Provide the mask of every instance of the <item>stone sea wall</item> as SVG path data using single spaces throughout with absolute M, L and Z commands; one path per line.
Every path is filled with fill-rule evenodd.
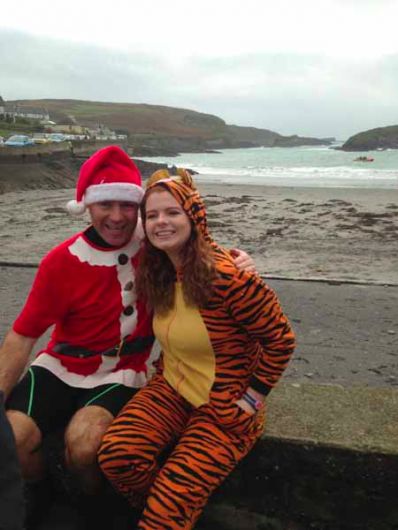
M 65 142 L 58 144 L 50 144 L 43 146 L 34 146 L 22 148 L 0 148 L 0 194 L 8 192 L 35 189 L 52 189 L 71 188 L 75 186 L 78 173 L 82 164 L 89 156 L 102 147 L 110 144 L 106 143 L 85 141 L 78 143 L 74 143 L 72 148 Z M 167 167 L 166 165 L 134 159 L 144 179 L 158 169 Z
M 198 530 L 367 530 L 392 530 L 398 528 L 398 391 L 393 389 L 355 387 L 349 388 L 327 385 L 305 385 L 281 384 L 269 397 L 268 429 L 257 445 L 213 497 L 198 525 Z

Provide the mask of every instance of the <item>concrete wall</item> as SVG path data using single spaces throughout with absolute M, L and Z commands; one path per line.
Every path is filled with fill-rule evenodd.
M 41 156 L 48 156 L 55 153 L 57 154 L 64 153 L 70 155 L 70 142 L 61 142 L 59 143 L 39 144 L 31 146 L 21 147 L 16 147 L 2 146 L 0 149 L 0 161 L 15 162 L 22 160 L 37 158 L 40 159 Z
M 40 144 L 24 147 L 16 147 L 2 146 L 0 149 L 0 161 L 8 162 L 29 161 L 35 160 L 40 161 L 42 157 L 54 156 L 59 157 L 66 156 L 70 156 L 71 152 L 75 156 L 89 156 L 99 149 L 108 145 L 118 145 L 123 148 L 127 148 L 125 142 L 110 142 L 106 141 L 102 142 L 93 140 L 83 140 L 81 141 L 68 141 L 56 143 Z
M 343 387 L 324 385 L 281 384 L 268 397 L 268 427 L 260 442 L 214 495 L 198 525 L 197 530 L 398 530 L 398 390 L 386 388 Z

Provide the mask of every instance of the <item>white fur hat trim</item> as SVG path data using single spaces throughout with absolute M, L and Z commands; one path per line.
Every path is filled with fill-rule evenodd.
M 108 183 L 89 186 L 86 191 L 84 196 L 83 201 L 70 200 L 66 206 L 68 212 L 72 215 L 77 216 L 84 213 L 87 205 L 93 204 L 97 202 L 108 201 L 122 201 L 140 204 L 144 194 L 144 190 L 139 186 L 127 183 Z
M 107 183 L 88 186 L 84 196 L 84 203 L 87 205 L 98 202 L 115 200 L 116 201 L 120 201 L 133 202 L 139 205 L 144 195 L 144 190 L 139 186 L 133 184 L 116 182 L 114 183 Z

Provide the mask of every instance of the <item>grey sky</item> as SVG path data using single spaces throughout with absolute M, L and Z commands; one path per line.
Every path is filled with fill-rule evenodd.
M 196 5 L 178 0 L 171 0 L 167 3 L 150 0 L 138 8 L 126 0 L 113 0 L 112 9 L 101 11 L 98 3 L 72 1 L 56 5 L 39 0 L 34 3 L 23 0 L 14 7 L 6 7 L 0 21 L 0 94 L 5 99 L 64 98 L 171 105 L 216 114 L 229 123 L 267 128 L 281 133 L 317 136 L 335 136 L 340 139 L 365 129 L 398 123 L 398 42 L 395 37 L 395 23 L 398 13 L 398 0 L 358 1 L 326 0 L 295 2 L 291 0 L 281 0 L 276 8 L 264 0 L 247 0 L 243 3 L 232 0 L 227 4 L 204 0 Z

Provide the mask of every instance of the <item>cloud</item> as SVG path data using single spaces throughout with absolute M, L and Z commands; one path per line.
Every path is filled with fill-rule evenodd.
M 0 35 L 0 70 L 2 74 L 1 96 L 5 99 L 63 98 L 121 102 L 160 104 L 188 108 L 217 115 L 229 123 L 267 128 L 285 134 L 295 134 L 315 136 L 336 136 L 342 139 L 361 130 L 395 123 L 397 115 L 398 54 L 376 58 L 338 59 L 315 53 L 302 54 L 282 52 L 241 54 L 236 56 L 216 56 L 166 57 L 160 54 L 120 51 L 92 45 L 73 43 L 11 31 L 2 31 Z
M 156 57 L 123 53 L 88 45 L 60 41 L 13 32 L 1 32 L 0 37 L 0 50 L 8 50 L 0 54 L 0 67 L 3 79 L 2 88 L 4 97 L 8 99 L 58 98 L 101 99 L 120 101 L 131 95 L 143 99 L 152 92 L 154 80 L 156 86 L 162 65 Z
M 241 54 L 267 52 L 310 53 L 315 50 L 322 55 L 345 57 L 365 57 L 398 51 L 398 43 L 395 37 L 398 12 L 397 0 L 303 0 L 299 2 L 292 0 L 279 0 L 275 2 L 260 0 L 231 0 L 227 3 L 204 0 L 200 2 L 187 2 L 183 0 L 146 0 L 142 2 L 132 2 L 128 0 L 113 0 L 111 6 L 102 9 L 95 0 L 71 0 L 55 4 L 54 0 L 20 0 L 9 3 L 1 12 L 0 27 L 7 28 L 77 43 L 85 43 L 125 51 L 157 53 L 165 57 L 214 56 L 233 56 Z

